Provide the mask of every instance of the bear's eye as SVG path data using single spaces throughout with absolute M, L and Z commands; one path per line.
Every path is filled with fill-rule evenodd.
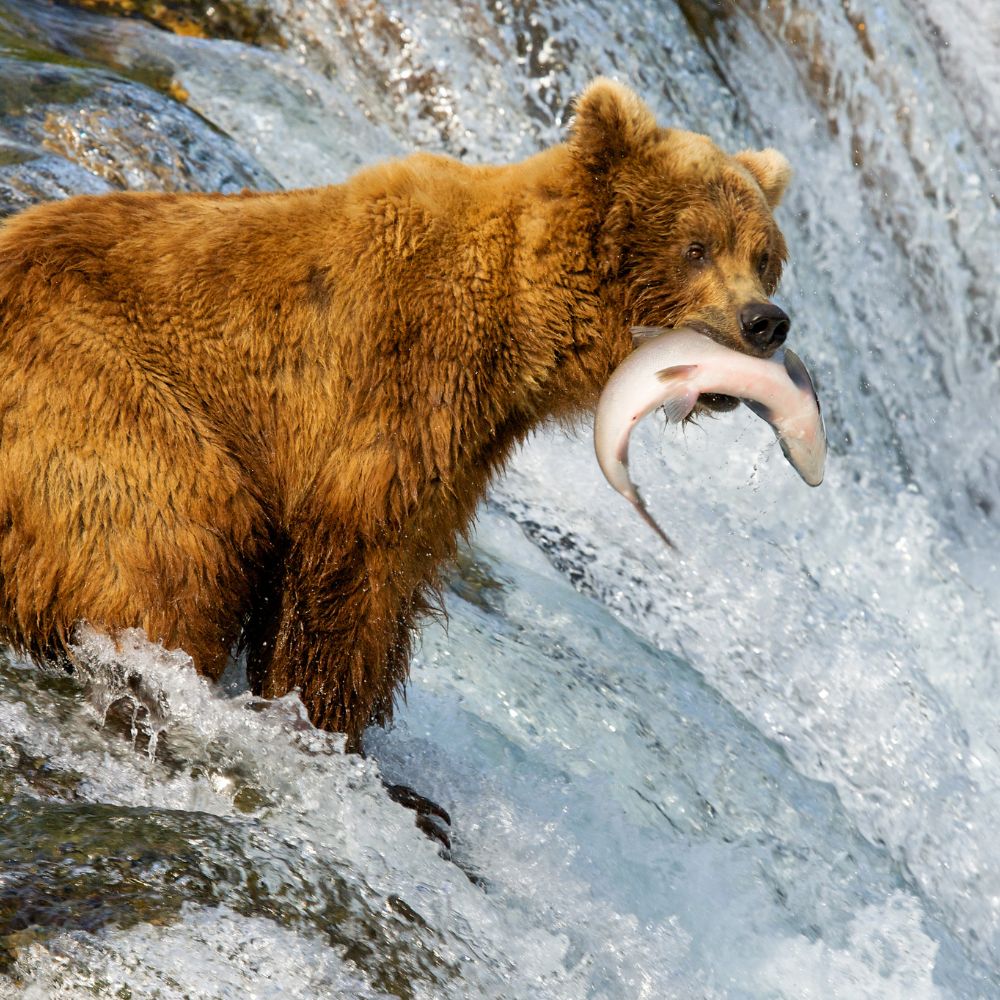
M 703 261 L 706 256 L 706 251 L 704 245 L 696 242 L 688 246 L 685 252 L 686 259 L 690 261 Z
M 770 255 L 765 251 L 760 257 L 758 261 L 757 268 L 758 273 L 760 276 L 764 276 L 769 268 L 770 260 Z

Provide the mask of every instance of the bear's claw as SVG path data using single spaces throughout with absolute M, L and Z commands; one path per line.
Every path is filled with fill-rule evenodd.
M 446 853 L 446 860 L 450 859 L 451 843 L 449 833 L 444 827 L 451 827 L 451 816 L 444 808 L 405 785 L 385 783 L 386 792 L 392 800 L 416 813 L 415 824 L 428 838 L 439 842 Z

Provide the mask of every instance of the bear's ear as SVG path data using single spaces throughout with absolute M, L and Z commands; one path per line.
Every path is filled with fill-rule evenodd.
M 606 78 L 598 77 L 588 86 L 575 103 L 575 117 L 571 128 L 570 148 L 582 164 L 594 173 L 605 173 L 617 163 L 650 146 L 657 138 L 658 130 L 654 115 L 645 103 L 628 87 Z
M 746 150 L 736 154 L 735 159 L 750 172 L 759 185 L 769 206 L 773 209 L 779 204 L 792 175 L 791 165 L 785 156 L 772 147 L 759 151 Z

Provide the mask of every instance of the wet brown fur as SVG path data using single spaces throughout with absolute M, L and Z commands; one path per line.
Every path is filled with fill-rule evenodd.
M 773 289 L 786 251 L 770 213 L 787 181 L 787 163 L 773 151 L 728 157 L 701 136 L 660 128 L 640 99 L 620 85 L 599 79 L 582 95 L 569 141 L 512 166 L 471 166 L 424 153 L 364 170 L 344 184 L 321 189 L 234 197 L 134 193 L 78 198 L 30 209 L 0 228 L 0 636 L 39 657 L 70 656 L 73 630 L 82 620 L 109 631 L 138 626 L 153 640 L 188 651 L 200 672 L 218 678 L 235 643 L 244 642 L 254 690 L 275 697 L 297 686 L 315 724 L 357 737 L 369 722 L 385 723 L 406 675 L 414 622 L 430 606 L 439 574 L 495 473 L 534 426 L 585 412 L 630 346 L 629 326 L 703 320 L 736 346 L 738 306 Z M 696 240 L 710 251 L 696 266 L 683 253 Z

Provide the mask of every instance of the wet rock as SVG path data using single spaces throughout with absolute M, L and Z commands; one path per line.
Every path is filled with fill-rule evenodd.
M 60 0 L 64 5 L 78 7 L 104 14 L 141 18 L 174 33 L 187 36 L 233 39 L 252 44 L 281 44 L 281 37 L 275 26 L 268 5 L 261 0 L 246 2 L 242 0 L 217 0 L 210 4 L 195 0 Z
M 19 37 L 22 52 L 44 55 L 46 61 L 87 68 L 104 68 L 182 103 L 226 134 L 238 137 L 244 149 L 284 186 L 293 187 L 335 182 L 367 162 L 406 152 L 407 145 L 392 142 L 364 111 L 343 78 L 331 79 L 290 49 L 252 47 L 235 41 L 213 40 L 168 33 L 136 18 L 112 18 L 35 0 L 0 0 L 0 49 L 5 23 L 8 34 Z
M 453 565 L 448 573 L 447 584 L 450 590 L 466 601 L 488 612 L 500 610 L 503 597 L 511 582 L 503 577 L 496 566 L 482 553 L 464 546 L 459 550 Z
M 150 89 L 97 70 L 0 58 L 0 214 L 6 214 L 47 198 L 120 189 L 175 191 L 212 190 L 235 192 L 244 188 L 273 189 L 277 182 L 234 143 L 188 109 Z
M 25 151 L 24 147 L 4 143 L 0 148 L 0 216 L 8 215 L 38 202 L 67 197 L 77 194 L 98 194 L 113 190 L 111 185 L 82 166 L 68 161 L 58 155 L 31 150 Z
M 115 59 L 116 37 L 121 31 L 122 21 L 83 14 L 54 5 L 50 0 L 0 0 L 0 54 L 23 62 L 56 64 L 84 69 L 110 69 L 138 83 L 151 87 L 177 99 L 182 99 L 183 90 L 174 80 L 171 66 L 153 51 L 147 58 L 127 64 Z M 156 31 L 156 35 L 163 37 L 163 33 Z

